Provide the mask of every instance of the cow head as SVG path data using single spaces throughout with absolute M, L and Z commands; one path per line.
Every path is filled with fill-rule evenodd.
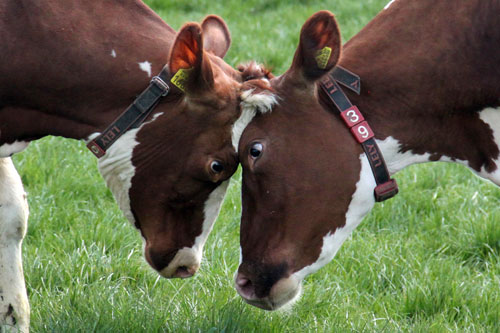
M 230 178 L 238 166 L 236 150 L 233 144 L 233 128 L 241 113 L 239 109 L 239 92 L 242 79 L 241 73 L 233 69 L 222 60 L 230 45 L 230 35 L 225 23 L 217 16 L 208 16 L 202 24 L 188 23 L 182 27 L 172 45 L 168 65 L 171 76 L 181 72 L 183 76 L 181 87 L 171 86 L 171 91 L 156 108 L 151 118 L 139 128 L 128 131 L 113 145 L 99 162 L 99 168 L 125 215 L 140 231 L 145 241 L 145 257 L 148 263 L 164 277 L 188 277 L 193 275 L 199 267 L 205 242 L 219 211 Z
M 298 296 L 302 279 L 327 263 L 334 255 L 336 243 L 326 242 L 324 237 L 341 237 L 335 231 L 344 225 L 346 213 L 356 182 L 356 170 L 359 166 L 359 152 L 348 131 L 333 113 L 324 110 L 318 100 L 317 85 L 321 77 L 330 71 L 336 64 L 340 56 L 341 40 L 337 24 L 332 13 L 322 11 L 312 16 L 302 28 L 299 44 L 290 69 L 284 74 L 271 80 L 269 90 L 249 89 L 249 99 L 258 99 L 264 96 L 273 96 L 277 102 L 270 113 L 258 112 L 252 122 L 246 127 L 239 144 L 239 158 L 243 168 L 241 238 L 241 263 L 235 278 L 236 288 L 247 303 L 269 310 L 275 310 Z M 245 99 L 241 106 L 245 109 Z

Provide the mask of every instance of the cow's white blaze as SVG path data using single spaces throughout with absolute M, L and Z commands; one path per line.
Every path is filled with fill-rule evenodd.
M 148 74 L 148 77 L 151 77 L 151 71 L 152 73 L 151 64 L 149 61 L 145 61 L 143 62 L 139 62 L 138 64 L 140 69 Z
M 112 48 L 110 55 L 114 58 L 118 57 L 117 56 L 117 54 L 115 50 L 113 49 Z
M 241 95 L 241 101 L 240 105 L 242 111 L 240 116 L 234 124 L 232 130 L 232 144 L 236 151 L 238 151 L 238 144 L 244 130 L 253 119 L 258 112 L 263 113 L 270 112 L 277 101 L 275 95 L 265 92 L 254 94 L 254 89 L 244 91 Z
M 257 114 L 257 112 L 263 113 L 270 112 L 275 104 L 277 104 L 277 99 L 275 95 L 267 92 L 253 95 L 254 89 L 244 91 L 241 95 L 242 102 L 240 104 L 242 112 L 240 116 L 233 126 L 232 133 L 232 143 L 234 148 L 238 153 L 238 146 L 241 136 L 245 129 Z M 241 246 L 240 248 L 240 256 L 239 263 L 241 264 L 243 260 Z M 269 83 L 268 79 L 262 79 L 264 82 Z
M 0 158 L 9 157 L 16 153 L 18 153 L 26 149 L 30 142 L 28 141 L 17 141 L 17 140 L 13 142 L 13 143 L 0 145 Z
M 29 305 L 26 292 L 22 264 L 22 242 L 27 229 L 28 207 L 24 190 L 19 176 L 10 158 L 0 158 L 0 331 L 2 331 L 3 325 L 9 325 L 14 328 L 13 331 L 27 332 L 29 325 Z

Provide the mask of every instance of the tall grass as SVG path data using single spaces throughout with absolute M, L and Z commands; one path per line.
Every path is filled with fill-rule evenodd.
M 199 274 L 188 280 L 168 280 L 158 278 L 142 259 L 142 242 L 139 235 L 121 214 L 96 169 L 96 161 L 82 143 L 51 137 L 35 142 L 24 152 L 13 157 L 28 191 L 31 210 L 28 233 L 24 245 L 24 266 L 32 312 L 31 323 L 33 332 L 154 332 L 158 331 L 247 332 L 351 331 L 376 332 L 410 331 L 415 332 L 442 332 L 447 331 L 500 332 L 500 189 L 474 176 L 463 167 L 449 164 L 433 164 L 410 167 L 396 176 L 402 193 L 390 201 L 377 205 L 330 264 L 306 280 L 302 297 L 294 307 L 280 312 L 265 312 L 242 303 L 232 286 L 232 276 L 237 267 L 239 254 L 240 172 L 233 178 L 220 216 L 206 246 L 204 260 Z M 385 4 L 385 0 L 290 1 L 278 0 L 177 1 L 149 0 L 149 4 L 176 30 L 186 21 L 198 21 L 212 12 L 224 17 L 233 35 L 233 45 L 226 59 L 232 65 L 251 59 L 267 63 L 279 74 L 290 65 L 302 23 L 317 10 L 328 9 L 336 14 L 345 41 L 361 29 Z

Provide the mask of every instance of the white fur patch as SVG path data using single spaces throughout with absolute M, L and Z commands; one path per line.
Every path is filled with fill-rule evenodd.
M 382 152 L 385 161 L 390 174 L 393 174 L 401 170 L 407 166 L 417 163 L 421 163 L 428 162 L 431 155 L 430 153 L 419 154 L 415 154 L 410 151 L 407 151 L 403 153 L 401 151 L 401 145 L 398 140 L 397 140 L 392 137 L 388 137 L 384 140 L 376 140 L 377 144 Z
M 159 274 L 166 278 L 170 278 L 174 277 L 176 272 L 179 267 L 184 267 L 192 271 L 192 275 L 197 271 L 200 265 L 201 259 L 198 255 L 198 253 L 191 248 L 186 247 L 177 251 L 176 255 L 171 261 L 168 266 L 163 269 Z
M 430 162 L 431 153 L 415 154 L 410 151 L 401 152 L 401 145 L 398 140 L 397 140 L 392 137 L 388 137 L 384 140 L 376 140 L 377 143 L 383 155 L 389 171 L 391 175 L 410 165 L 420 163 Z M 443 155 L 436 161 L 447 162 L 453 162 L 468 166 L 468 161 L 456 159 Z
M 384 10 L 387 10 L 395 1 L 396 0 L 391 0 L 384 8 Z
M 150 121 L 144 123 L 138 128 L 132 129 L 128 131 L 119 138 L 110 146 L 105 155 L 98 160 L 98 167 L 101 174 L 105 180 L 108 187 L 111 191 L 124 215 L 131 223 L 135 225 L 135 220 L 131 211 L 129 193 L 132 178 L 135 174 L 135 168 L 132 164 L 132 154 L 133 150 L 138 143 L 136 137 L 139 130 L 145 125 L 151 123 L 164 113 L 156 113 Z M 99 133 L 94 133 L 88 137 L 90 141 L 99 135 Z
M 242 109 L 246 109 L 250 108 L 255 110 L 256 112 L 263 113 L 270 112 L 275 104 L 277 104 L 277 100 L 275 95 L 269 92 L 263 92 L 254 94 L 254 89 L 244 91 L 241 95 L 241 101 L 242 99 L 241 105 Z
M 148 77 L 151 77 L 151 73 L 152 69 L 151 68 L 151 63 L 149 61 L 145 61 L 143 62 L 139 62 L 138 64 L 140 69 L 148 74 Z
M 118 57 L 117 56 L 116 51 L 113 49 L 112 48 L 110 55 L 114 58 Z
M 16 153 L 18 153 L 26 149 L 30 142 L 22 141 L 17 141 L 17 140 L 12 143 L 8 144 L 4 144 L 0 146 L 0 158 L 9 157 Z
M 11 325 L 13 332 L 27 332 L 29 328 L 29 305 L 25 285 L 22 264 L 22 242 L 27 229 L 27 221 L 29 212 L 25 193 L 19 176 L 10 158 L 0 158 L 0 297 L 0 331 L 3 332 L 3 328 L 10 332 L 4 324 Z
M 243 108 L 240 116 L 236 122 L 234 124 L 232 130 L 232 144 L 236 152 L 238 152 L 238 147 L 239 141 L 244 130 L 252 120 L 255 117 L 256 113 L 255 109 L 251 108 Z
M 494 141 L 498 148 L 500 148 L 500 108 L 486 108 L 479 113 L 480 119 L 490 127 L 493 132 Z M 495 162 L 497 169 L 493 173 L 489 173 L 483 169 L 479 174 L 480 176 L 490 180 L 496 184 L 500 186 L 500 156 Z
M 383 154 L 386 164 L 391 175 L 410 165 L 420 163 L 430 162 L 431 153 L 415 154 L 410 151 L 401 152 L 399 141 L 392 137 L 388 137 L 384 140 L 376 140 L 379 147 Z M 475 174 L 491 181 L 500 186 L 500 170 L 498 169 L 492 173 L 488 173 L 484 168 L 478 173 L 477 170 L 471 169 L 468 161 L 466 160 L 453 159 L 450 157 L 442 155 L 437 161 L 444 162 L 451 162 L 458 163 L 467 167 Z M 500 112 L 493 109 L 487 109 L 480 114 L 481 119 L 493 129 L 496 145 L 500 147 L 500 122 L 497 122 L 500 117 Z M 495 161 L 498 167 L 500 164 L 500 158 Z
M 303 280 L 306 276 L 315 272 L 332 260 L 335 255 L 345 240 L 350 236 L 352 232 L 360 223 L 366 214 L 371 210 L 375 203 L 373 192 L 376 185 L 368 160 L 364 153 L 360 155 L 361 167 L 360 178 L 356 185 L 356 189 L 353 195 L 346 214 L 346 222 L 344 227 L 336 229 L 333 233 L 329 233 L 323 237 L 323 245 L 318 259 L 310 265 L 303 268 L 293 274 L 299 281 Z
M 105 155 L 98 160 L 98 168 L 108 187 L 111 191 L 124 215 L 132 224 L 135 224 L 135 220 L 131 211 L 129 195 L 129 191 L 131 186 L 131 180 L 135 173 L 135 168 L 132 164 L 132 154 L 134 147 L 139 143 L 136 139 L 137 132 L 140 130 L 140 127 L 128 131 L 119 138 L 107 151 Z
M 91 141 L 98 137 L 101 133 L 97 132 L 90 134 L 86 140 L 85 141 L 87 145 L 90 141 Z
M 234 124 L 232 130 L 232 143 L 235 150 L 238 151 L 238 144 L 244 130 L 252 120 L 258 112 L 263 113 L 270 112 L 277 101 L 275 95 L 268 93 L 253 94 L 254 89 L 244 91 L 241 95 L 241 114 L 237 121 Z

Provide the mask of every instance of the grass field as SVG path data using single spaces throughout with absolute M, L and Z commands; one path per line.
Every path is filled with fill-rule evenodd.
M 396 175 L 402 194 L 376 207 L 340 250 L 334 261 L 306 280 L 303 296 L 295 306 L 285 311 L 269 313 L 244 304 L 232 287 L 232 276 L 238 265 L 239 254 L 240 172 L 233 179 L 220 216 L 206 246 L 204 260 L 200 271 L 195 277 L 185 280 L 159 279 L 142 258 L 142 242 L 138 233 L 123 217 L 97 171 L 95 159 L 82 143 L 51 137 L 32 144 L 26 151 L 13 157 L 28 191 L 31 210 L 28 233 L 24 245 L 24 267 L 32 312 L 31 323 L 33 332 L 196 332 L 300 332 L 305 331 L 334 332 L 443 332 L 447 331 L 500 332 L 500 189 L 475 177 L 466 169 L 457 165 L 431 164 L 411 167 Z M 185 1 L 149 0 L 149 4 L 176 30 L 186 21 L 198 21 L 212 12 L 224 17 L 233 35 L 233 45 L 226 59 L 232 65 L 251 59 L 267 63 L 279 74 L 290 65 L 302 23 L 317 10 L 328 9 L 336 14 L 345 40 L 354 35 L 386 4 L 387 0 L 344 0 L 291 2 L 283 0 L 215 1 L 190 0 Z

